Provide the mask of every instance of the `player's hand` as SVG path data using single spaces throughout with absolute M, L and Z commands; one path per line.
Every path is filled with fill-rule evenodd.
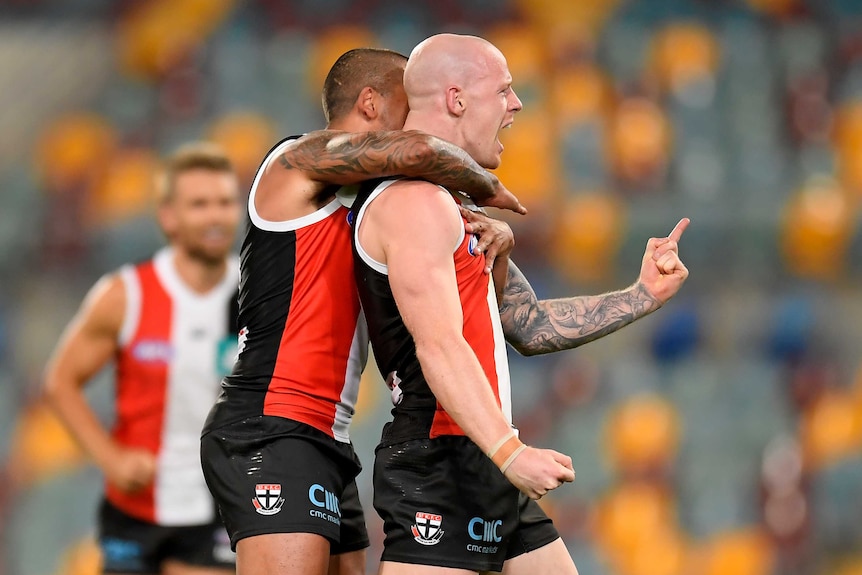
M 120 449 L 105 465 L 103 470 L 106 476 L 107 481 L 120 490 L 129 493 L 138 491 L 150 485 L 154 479 L 156 468 L 156 460 L 153 454 L 148 451 L 140 449 Z
M 649 238 L 643 259 L 639 281 L 653 297 L 663 304 L 676 294 L 689 275 L 689 271 L 680 259 L 678 251 L 678 243 L 690 222 L 689 218 L 682 218 L 666 238 Z
M 527 213 L 527 209 L 523 206 L 514 194 L 506 188 L 494 174 L 488 172 L 489 177 L 493 179 L 495 192 L 492 196 L 480 200 L 476 200 L 477 205 L 509 210 L 522 215 Z
M 472 211 L 460 206 L 461 215 L 466 219 L 465 229 L 467 233 L 476 234 L 479 240 L 473 252 L 477 254 L 485 253 L 485 273 L 490 275 L 494 262 L 497 257 L 508 257 L 515 243 L 513 233 L 509 225 L 505 222 L 491 218 L 480 212 Z
M 515 459 L 506 470 L 505 475 L 509 481 L 530 498 L 535 500 L 539 499 L 547 493 L 565 483 L 574 481 L 575 474 L 570 457 L 553 450 L 526 447 Z

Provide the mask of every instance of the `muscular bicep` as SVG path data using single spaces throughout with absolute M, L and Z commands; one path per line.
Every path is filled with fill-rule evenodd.
M 375 203 L 383 201 L 385 205 L 377 206 L 382 216 L 375 225 L 376 230 L 386 230 L 378 236 L 389 272 L 390 286 L 406 326 L 420 347 L 426 337 L 436 337 L 442 334 L 461 333 L 463 319 L 454 266 L 453 251 L 459 237 L 460 221 L 456 206 L 445 192 L 423 183 L 406 183 L 399 188 L 413 188 L 387 190 Z
M 48 364 L 46 371 L 46 385 L 49 390 L 59 387 L 82 386 L 105 366 L 114 356 L 118 348 L 118 339 L 123 319 L 125 307 L 125 293 L 120 277 L 114 276 L 102 280 L 93 287 L 81 307 L 64 332 Z

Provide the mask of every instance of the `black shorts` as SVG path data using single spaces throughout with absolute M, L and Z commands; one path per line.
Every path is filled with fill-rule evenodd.
M 142 573 L 153 574 L 161 572 L 161 563 L 168 559 L 199 567 L 220 567 L 228 569 L 235 569 L 235 555 L 231 550 L 227 534 L 220 521 L 202 525 L 173 527 L 157 525 L 129 516 L 110 504 L 107 500 L 103 500 L 98 513 L 98 542 L 102 553 L 104 573 Z
M 505 560 L 544 546 L 559 537 L 553 525 L 537 504 L 525 497 L 507 480 L 492 461 L 467 437 L 445 436 L 439 438 L 413 440 L 377 449 L 374 470 L 374 505 L 384 522 L 385 539 L 382 560 L 482 571 L 501 571 Z
M 508 560 L 543 547 L 560 538 L 559 534 L 552 521 L 542 509 L 536 501 L 521 493 L 519 497 L 519 523 L 507 549 L 506 559 Z
M 354 479 L 361 468 L 351 445 L 340 442 L 305 424 L 279 417 L 259 416 L 213 430 L 203 436 L 201 442 L 201 458 L 204 475 L 228 532 L 233 550 L 240 539 L 256 535 L 278 533 L 313 533 L 330 539 L 332 555 L 363 549 L 369 544 L 363 513 Z

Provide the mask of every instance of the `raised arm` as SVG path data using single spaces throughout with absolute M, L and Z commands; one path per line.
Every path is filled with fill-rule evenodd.
M 326 130 L 308 133 L 285 149 L 278 159 L 278 164 L 284 169 L 302 171 L 310 180 L 323 184 L 349 185 L 373 178 L 401 175 L 423 179 L 467 193 L 479 204 L 508 209 L 521 213 L 526 211 L 511 192 L 504 187 L 497 177 L 480 166 L 458 146 L 420 131 L 383 131 L 354 133 Z
M 75 317 L 65 331 L 46 368 L 44 391 L 46 399 L 75 438 L 105 474 L 109 482 L 124 491 L 134 491 L 144 487 L 152 481 L 155 470 L 155 459 L 146 451 L 126 449 L 116 444 L 88 404 L 82 389 L 115 355 L 125 307 L 125 291 L 120 277 L 114 276 L 102 280 L 93 287 Z
M 537 355 L 574 348 L 609 334 L 658 309 L 678 291 L 688 275 L 688 271 L 678 256 L 678 241 L 690 220 L 682 219 L 667 238 L 652 238 L 648 241 L 638 281 L 627 289 L 598 295 L 539 300 L 529 282 L 513 262 L 509 262 L 508 278 L 500 311 L 504 334 L 515 349 L 523 355 Z
M 500 311 L 504 334 L 508 342 L 522 355 L 537 355 L 575 348 L 613 332 L 659 308 L 661 304 L 638 282 L 624 290 L 599 295 L 581 296 L 547 300 L 539 300 L 527 279 L 514 263 L 510 261 L 508 278 Z
M 486 453 L 494 453 L 502 437 L 517 442 L 494 396 L 486 376 L 475 354 L 463 335 L 463 318 L 452 254 L 460 232 L 458 211 L 448 194 L 423 182 L 406 182 L 396 190 L 386 190 L 367 210 L 360 232 L 360 239 L 365 247 L 378 246 L 388 267 L 391 289 L 405 324 L 413 337 L 422 372 L 440 404 L 470 438 Z M 535 499 L 574 477 L 569 458 L 548 450 L 527 448 L 501 468 L 513 484 Z

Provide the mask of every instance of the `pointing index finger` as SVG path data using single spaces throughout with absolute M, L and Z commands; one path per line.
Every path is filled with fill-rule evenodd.
M 684 232 L 687 228 L 690 223 L 690 218 L 682 218 L 676 225 L 673 229 L 668 236 L 668 239 L 678 242 L 681 238 Z

